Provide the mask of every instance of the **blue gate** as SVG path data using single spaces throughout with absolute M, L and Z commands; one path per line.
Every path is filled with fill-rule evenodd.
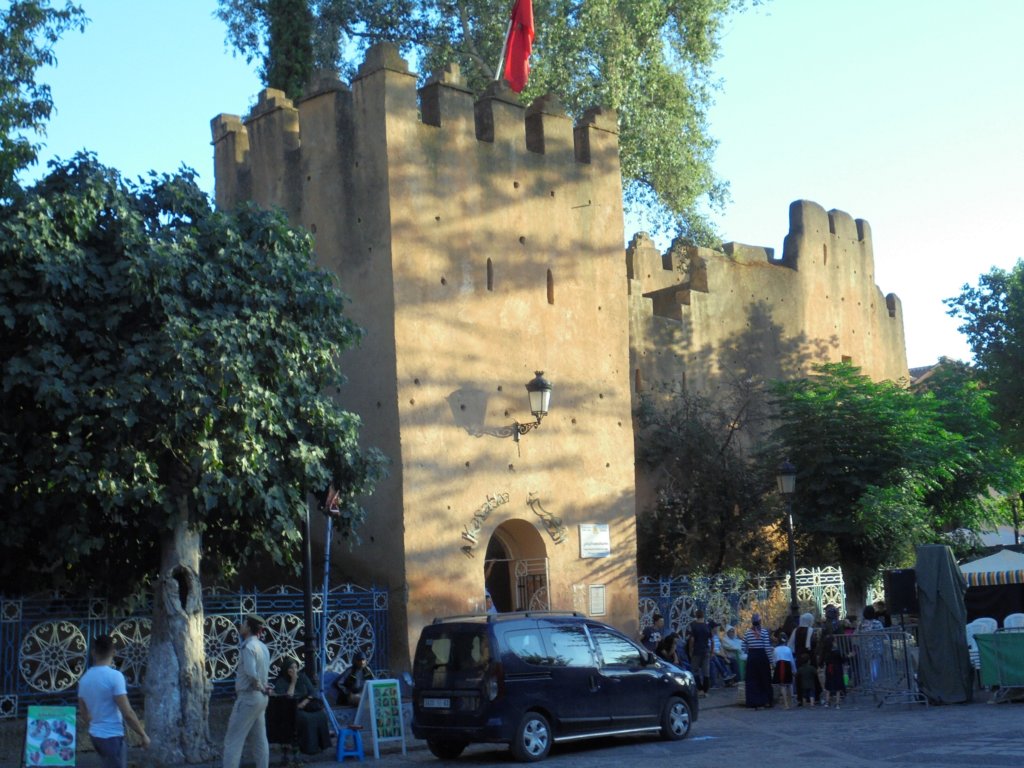
M 77 683 L 87 667 L 90 640 L 101 633 L 113 636 L 116 646 L 115 665 L 125 674 L 131 698 L 141 698 L 148 656 L 151 622 L 148 609 L 128 616 L 114 616 L 104 598 L 74 599 L 55 595 L 27 597 L 0 597 L 0 719 L 23 717 L 29 706 L 43 704 L 75 704 Z M 236 627 L 244 615 L 255 612 L 267 620 L 264 638 L 271 655 L 271 678 L 277 675 L 284 658 L 301 658 L 304 630 L 302 590 L 283 586 L 264 590 L 238 591 L 204 590 L 204 641 L 207 673 L 214 698 L 232 694 L 240 640 Z M 327 603 L 326 660 L 328 668 L 337 669 L 346 666 L 356 651 L 364 654 L 375 671 L 388 668 L 388 591 L 345 584 L 330 590 Z M 312 600 L 318 626 L 325 608 L 322 594 L 315 593 Z

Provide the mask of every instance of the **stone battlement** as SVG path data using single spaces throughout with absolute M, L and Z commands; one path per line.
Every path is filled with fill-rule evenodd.
M 429 166 L 445 160 L 437 152 L 458 145 L 465 152 L 464 138 L 473 136 L 485 158 L 512 168 L 547 170 L 565 176 L 574 165 L 611 161 L 618 172 L 617 113 L 598 107 L 588 110 L 575 125 L 560 100 L 553 94 L 542 96 L 525 108 L 505 83 L 492 83 L 478 99 L 470 92 L 457 65 L 452 63 L 430 77 L 422 88 L 416 89 L 417 74 L 412 72 L 393 44 L 383 43 L 370 48 L 350 87 L 331 75 L 312 82 L 307 95 L 295 104 L 281 91 L 267 88 L 259 94 L 258 102 L 246 117 L 221 113 L 210 122 L 215 152 L 218 203 L 223 205 L 250 198 L 261 204 L 279 204 L 293 214 L 300 212 L 305 198 L 304 183 L 313 181 L 307 167 L 321 165 L 326 155 L 332 156 L 336 170 L 350 176 L 359 162 L 360 145 L 375 136 L 401 141 L 406 151 L 419 142 L 424 150 L 419 158 L 406 157 Z
M 674 391 L 683 386 L 712 395 L 726 381 L 781 378 L 805 374 L 812 363 L 845 360 L 856 364 L 875 379 L 904 380 L 907 375 L 902 310 L 898 296 L 884 293 L 875 284 L 873 247 L 869 223 L 838 210 L 828 211 L 812 201 L 796 201 L 790 205 L 788 230 L 781 259 L 769 248 L 727 242 L 721 251 L 675 245 L 663 254 L 644 232 L 634 237 L 626 251 L 626 273 L 631 305 L 631 333 L 635 391 Z

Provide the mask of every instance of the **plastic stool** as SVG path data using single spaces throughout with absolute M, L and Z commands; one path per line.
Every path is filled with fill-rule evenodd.
M 365 761 L 365 756 L 361 734 L 362 726 L 352 725 L 348 725 L 342 727 L 339 733 L 336 754 L 336 761 L 343 762 L 346 757 L 356 757 L 361 761 Z M 351 749 L 347 748 L 351 737 Z

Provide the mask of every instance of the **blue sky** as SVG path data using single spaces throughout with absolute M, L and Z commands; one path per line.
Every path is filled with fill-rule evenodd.
M 878 285 L 902 297 L 910 365 L 928 364 L 942 355 L 967 359 L 970 352 L 941 302 L 993 266 L 1009 267 L 1024 256 L 1017 231 L 1024 195 L 1024 48 L 1019 39 L 1024 23 L 1022 0 L 773 0 L 729 20 L 717 72 L 723 83 L 710 116 L 712 133 L 719 141 L 716 171 L 731 183 L 733 201 L 718 221 L 725 239 L 780 249 L 788 226 L 788 203 L 802 197 L 868 220 L 872 226 Z M 86 147 L 129 176 L 176 169 L 181 163 L 197 169 L 207 190 L 213 186 L 209 120 L 219 112 L 245 113 L 260 87 L 254 68 L 225 49 L 223 25 L 212 16 L 216 0 L 82 0 L 91 21 L 84 34 L 69 34 L 57 47 L 58 67 L 42 75 L 52 85 L 57 111 L 48 129 L 46 157 L 67 155 Z

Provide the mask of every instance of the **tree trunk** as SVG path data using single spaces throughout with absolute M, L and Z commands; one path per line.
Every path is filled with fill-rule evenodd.
M 201 550 L 201 536 L 189 526 L 188 495 L 177 496 L 178 513 L 173 529 L 168 530 L 161 543 L 161 568 L 154 587 L 152 630 L 145 684 L 145 723 L 152 742 L 146 763 L 162 766 L 185 763 L 195 764 L 209 761 L 217 753 L 210 739 L 208 718 L 211 686 L 205 674 L 204 617 L 199 569 Z

